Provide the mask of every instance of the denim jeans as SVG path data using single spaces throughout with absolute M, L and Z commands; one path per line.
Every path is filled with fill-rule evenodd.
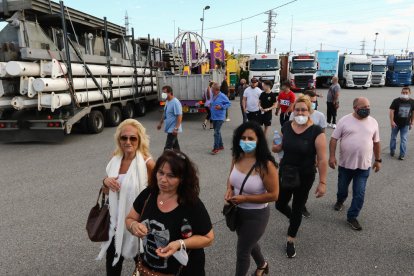
M 398 132 L 400 132 L 400 156 L 405 156 L 409 130 L 409 125 L 405 125 L 407 126 L 398 126 L 394 128 L 391 129 L 390 152 L 395 152 L 397 144 L 397 140 Z
M 179 134 L 175 135 L 172 133 L 168 133 L 167 136 L 166 143 L 164 149 L 164 151 L 168 149 L 180 150 L 180 147 L 178 141 L 178 135 Z
M 221 133 L 221 128 L 224 121 L 222 120 L 213 120 L 214 134 L 214 144 L 213 149 L 217 149 L 224 146 L 223 143 Z
M 366 170 L 358 169 L 347 169 L 343 167 L 339 166 L 338 171 L 338 184 L 337 201 L 343 203 L 348 196 L 348 188 L 351 181 L 353 181 L 352 189 L 353 193 L 352 202 L 347 214 L 348 219 L 357 218 L 363 206 L 366 186 L 367 180 L 369 176 L 370 172 L 370 168 Z

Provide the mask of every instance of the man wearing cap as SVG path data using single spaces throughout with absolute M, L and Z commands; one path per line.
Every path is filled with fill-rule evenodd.
M 243 109 L 246 114 L 249 121 L 254 121 L 258 123 L 259 124 L 261 123 L 260 110 L 259 102 L 259 98 L 262 92 L 257 86 L 258 85 L 258 81 L 254 76 L 251 80 L 250 87 L 246 88 L 243 94 Z

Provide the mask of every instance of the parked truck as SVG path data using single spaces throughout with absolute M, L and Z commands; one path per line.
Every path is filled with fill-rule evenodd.
M 339 54 L 339 50 L 316 50 L 315 54 L 317 66 L 316 77 L 316 87 L 327 87 L 331 84 L 331 80 L 333 76 L 338 76 Z
M 295 92 L 302 92 L 308 88 L 315 87 L 316 83 L 316 72 L 317 68 L 316 66 L 315 55 L 306 53 L 302 54 L 297 54 L 289 53 L 291 54 L 281 56 L 281 81 L 289 81 L 291 84 L 291 90 Z
M 125 28 L 95 17 L 54 2 L 45 0 L 19 1 L 4 0 L 0 2 L 0 15 L 7 23 L 0 33 L 0 141 L 59 141 L 77 125 L 88 133 L 100 133 L 105 126 L 117 126 L 123 119 L 145 114 L 147 102 L 157 101 L 157 91 L 155 70 L 163 69 L 162 53 L 166 48 L 164 44 L 149 37 L 136 39 L 132 30 L 132 36 L 125 36 Z
M 372 63 L 370 58 L 365 55 L 349 54 L 345 54 L 339 56 L 339 68 L 338 72 L 339 84 L 343 87 L 353 87 L 366 89 L 370 87 L 371 83 L 372 67 Z
M 252 77 L 260 78 L 263 80 L 269 80 L 273 82 L 272 92 L 279 94 L 280 89 L 280 75 L 279 54 L 253 54 L 249 56 L 248 66 L 249 74 L 249 82 Z
M 388 69 L 386 73 L 386 86 L 402 86 L 411 85 L 411 81 L 412 71 L 413 62 L 411 58 L 404 56 L 388 56 L 387 63 Z
M 387 60 L 385 57 L 379 56 L 373 56 L 371 57 L 372 65 L 372 75 L 371 86 L 378 86 L 380 87 L 385 85 L 386 78 L 387 64 Z

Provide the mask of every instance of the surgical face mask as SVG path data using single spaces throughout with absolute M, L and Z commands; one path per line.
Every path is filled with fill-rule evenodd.
M 364 118 L 368 117 L 370 114 L 370 109 L 368 108 L 361 108 L 357 110 L 356 113 L 357 113 L 359 117 Z
M 183 241 L 181 239 L 180 241 L 181 247 L 179 251 L 175 252 L 173 255 L 179 263 L 183 265 L 184 266 L 186 266 L 188 262 L 189 257 L 185 247 L 185 245 L 183 245 Z
M 298 115 L 300 116 L 295 116 L 294 119 L 297 124 L 301 125 L 306 124 L 308 120 L 308 116 Z
M 317 110 L 317 103 L 316 102 L 312 102 L 312 108 L 313 110 Z
M 166 94 L 168 93 L 163 92 L 161 95 L 162 100 L 165 100 L 163 101 L 167 100 L 168 95 Z
M 401 94 L 401 98 L 404 99 L 409 99 L 409 95 L 407 94 Z
M 254 151 L 256 148 L 256 146 L 257 142 L 255 141 L 246 141 L 240 140 L 240 142 L 239 144 L 242 149 L 245 153 L 249 153 Z

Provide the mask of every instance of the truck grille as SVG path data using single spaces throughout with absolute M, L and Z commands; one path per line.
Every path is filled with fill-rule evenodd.
M 379 85 L 381 83 L 382 77 L 383 76 L 374 76 L 373 74 L 372 79 L 372 84 L 377 85 Z
M 311 75 L 307 76 L 295 76 L 295 86 L 299 88 L 307 89 L 308 87 L 308 83 L 312 80 L 313 83 L 313 76 Z
M 358 77 L 354 77 L 353 80 L 354 84 L 357 85 L 365 85 L 367 81 L 367 77 L 362 78 L 360 77 L 356 78 Z

